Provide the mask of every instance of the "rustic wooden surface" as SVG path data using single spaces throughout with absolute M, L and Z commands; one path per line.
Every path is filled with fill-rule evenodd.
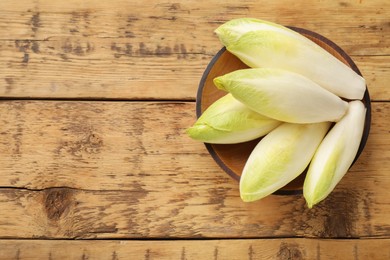
M 202 259 L 219 260 L 223 259 L 236 260 L 248 259 L 255 260 L 286 259 L 343 259 L 347 260 L 368 259 L 390 259 L 390 239 L 329 240 L 296 238 L 282 239 L 277 239 L 219 240 L 202 241 L 198 240 L 150 241 L 146 242 L 138 240 L 114 241 L 80 241 L 36 240 L 28 241 L 12 240 L 0 241 L 1 250 L 0 258 L 5 259 L 69 259 L 110 259 L 114 260 L 125 259 L 162 259 L 197 260 Z M 31 255 L 32 250 L 36 255 Z M 62 250 L 67 247 L 68 251 Z
M 118 0 L 52 1 L 2 0 L 0 4 L 0 259 L 313 259 L 390 259 L 390 149 L 390 2 L 381 0 L 363 1 L 223 1 L 217 0 L 168 2 L 153 0 L 147 2 Z M 223 22 L 238 17 L 254 17 L 312 30 L 334 41 L 350 55 L 366 78 L 372 101 L 372 118 L 371 133 L 365 149 L 358 161 L 329 198 L 312 210 L 307 208 L 301 195 L 287 196 L 271 196 L 254 203 L 241 203 L 238 192 L 238 184 L 224 173 L 211 158 L 203 145 L 188 138 L 183 131 L 195 121 L 195 97 L 200 77 L 211 58 L 222 47 L 212 31 Z

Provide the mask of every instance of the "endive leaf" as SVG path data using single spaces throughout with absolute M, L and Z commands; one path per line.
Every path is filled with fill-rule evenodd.
M 313 124 L 298 124 L 284 123 L 275 129 L 262 139 L 252 152 L 244 168 L 240 181 L 240 195 L 243 201 L 249 202 L 260 199 L 272 193 L 286 185 L 302 173 L 309 163 L 322 139 L 323 139 L 331 124 L 330 122 L 324 122 Z
M 261 30 L 266 31 L 273 31 L 285 34 L 303 41 L 311 42 L 308 38 L 304 37 L 300 34 L 288 28 L 278 24 L 263 20 L 252 18 L 240 18 L 236 19 L 233 19 L 223 24 L 216 29 L 215 32 L 224 46 L 229 46 L 232 44 L 236 43 L 241 36 L 248 32 Z
M 337 121 L 345 114 L 347 107 L 347 103 L 332 93 L 322 88 L 317 84 L 301 75 L 284 70 L 267 68 L 259 68 L 255 69 L 248 69 L 238 70 L 216 78 L 214 80 L 215 85 L 220 89 L 230 92 L 235 98 L 243 103 L 253 110 L 266 116 L 277 120 L 294 123 L 314 123 L 326 121 Z
M 351 101 L 347 113 L 328 133 L 318 148 L 310 165 L 305 179 L 303 191 L 309 208 L 326 198 L 339 182 L 349 169 L 357 153 L 361 140 L 364 128 L 366 109 L 364 105 L 361 101 Z
M 365 80 L 349 67 L 329 53 L 313 42 L 285 27 L 273 25 L 269 23 L 263 23 L 261 27 L 258 22 L 254 24 L 250 23 L 239 23 L 236 21 L 237 26 L 221 26 L 222 28 L 217 29 L 217 33 L 227 50 L 232 53 L 249 66 L 254 68 L 259 67 L 281 68 L 304 75 L 317 83 L 324 88 L 341 97 L 349 99 L 362 99 L 366 88 Z
M 245 142 L 262 136 L 268 133 L 282 123 L 280 122 L 257 113 L 250 109 L 234 98 L 230 93 L 215 102 L 207 109 L 206 109 L 193 126 L 187 129 L 187 134 L 192 138 L 203 142 L 224 144 Z

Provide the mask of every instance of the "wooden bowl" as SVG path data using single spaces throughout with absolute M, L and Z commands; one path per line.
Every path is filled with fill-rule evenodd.
M 239 69 L 249 68 L 236 57 L 223 47 L 213 58 L 207 67 L 203 75 L 199 85 L 196 102 L 196 112 L 198 117 L 214 102 L 221 97 L 228 93 L 218 89 L 213 85 L 213 79 L 217 77 Z M 239 181 L 244 166 L 250 154 L 261 138 L 255 140 L 243 143 L 235 144 L 212 144 L 204 143 L 213 158 L 222 169 L 234 179 Z M 305 29 L 293 27 L 289 28 L 305 36 L 320 46 L 347 65 L 360 75 L 361 74 L 358 68 L 352 60 L 341 48 L 331 41 L 324 37 L 314 32 Z M 371 107 L 369 94 L 367 88 L 363 100 L 367 110 L 364 131 L 358 152 L 353 163 L 357 160 L 365 145 L 369 134 L 371 117 Z M 300 176 L 273 194 L 284 195 L 301 194 L 303 186 L 304 179 L 306 175 L 306 169 Z

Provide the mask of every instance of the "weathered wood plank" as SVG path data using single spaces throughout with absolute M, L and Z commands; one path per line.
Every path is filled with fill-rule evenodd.
M 0 240 L 0 258 L 5 260 L 14 259 L 105 259 L 117 260 L 122 259 L 195 259 L 224 259 L 237 260 L 248 259 L 253 260 L 257 259 L 261 260 L 274 259 L 284 260 L 291 259 L 343 259 L 347 260 L 366 259 L 390 259 L 390 239 L 333 240 L 299 239 L 276 239 L 268 240 L 260 239 L 238 240 L 214 240 L 192 241 L 181 240 L 165 241 L 75 241 L 25 240 Z
M 0 189 L 0 201 L 2 206 L 0 214 L 0 238 L 75 238 L 79 239 L 144 238 L 239 238 L 262 237 L 308 237 L 339 238 L 390 237 L 390 225 L 388 217 L 390 210 L 390 201 L 387 195 L 387 187 L 378 187 L 376 191 L 360 188 L 350 187 L 354 183 L 347 178 L 323 203 L 311 210 L 307 209 L 302 196 L 271 196 L 254 203 L 243 203 L 239 197 L 237 185 L 233 182 L 225 184 L 201 183 L 197 188 L 190 185 L 166 185 L 165 190 L 158 189 L 154 190 L 141 180 L 133 183 L 133 190 L 123 191 L 86 191 L 64 188 L 53 188 L 40 191 L 32 191 L 16 189 Z M 183 182 L 191 183 L 192 179 L 183 179 Z M 379 182 L 371 179 L 370 182 Z
M 71 39 L 67 39 L 36 42 L 38 41 L 0 41 L 0 49 L 2 54 L 0 58 L 0 95 L 6 97 L 43 97 L 56 98 L 129 99 L 169 99 L 194 100 L 200 79 L 208 63 L 216 52 L 208 54 L 204 51 L 200 53 L 190 53 L 179 43 L 175 43 L 168 47 L 155 46 L 154 49 L 119 39 Z
M 0 95 L 4 97 L 90 98 L 97 99 L 169 99 L 194 100 L 200 79 L 207 65 L 217 50 L 191 53 L 183 49 L 180 43 L 176 43 L 169 47 L 159 47 L 148 49 L 142 45 L 138 46 L 124 40 L 102 39 L 68 39 L 38 42 L 34 41 L 0 41 L 0 49 L 3 53 L 0 57 Z M 390 81 L 390 56 L 353 56 L 367 82 L 372 99 L 377 100 L 390 100 L 390 95 L 388 85 Z
M 365 1 L 346 1 L 342 2 L 316 1 L 309 4 L 304 1 L 247 1 L 243 3 L 216 0 L 207 2 L 189 1 L 170 3 L 163 3 L 158 0 L 149 1 L 147 6 L 139 1 L 130 1 L 116 0 L 108 2 L 96 0 L 84 1 L 82 6 L 75 0 L 60 3 L 45 1 L 37 2 L 25 0 L 16 2 L 12 1 L 2 1 L 0 8 L 1 12 L 0 29 L 8 34 L 1 34 L 1 39 L 30 39 L 43 40 L 55 36 L 71 37 L 69 36 L 89 37 L 130 38 L 134 42 L 150 43 L 175 41 L 182 42 L 188 50 L 202 50 L 205 46 L 213 48 L 219 45 L 212 33 L 213 28 L 227 20 L 240 17 L 255 17 L 272 21 L 287 25 L 292 25 L 313 30 L 330 37 L 344 46 L 352 54 L 389 54 L 389 40 L 387 36 L 390 28 L 389 17 L 389 3 L 381 0 Z
M 0 156 L 0 200 L 2 207 L 0 214 L 0 236 L 7 237 L 29 238 L 34 237 L 77 238 L 203 237 L 255 237 L 288 236 L 351 237 L 390 236 L 390 199 L 387 195 L 390 182 L 388 175 L 390 171 L 389 129 L 390 103 L 374 102 L 371 134 L 365 150 L 357 163 L 329 198 L 313 210 L 308 210 L 302 196 L 271 196 L 256 203 L 242 203 L 238 193 L 238 184 L 221 171 L 211 159 L 203 145 L 188 138 L 183 132 L 195 119 L 193 103 L 143 102 L 72 102 L 6 101 L 0 103 L 1 125 Z M 56 189 L 51 187 L 70 187 Z
M 12 186 L 36 189 L 57 186 L 65 186 L 77 188 L 98 190 L 103 189 L 110 190 L 131 189 L 133 181 L 142 178 L 154 183 L 155 178 L 168 178 L 179 183 L 184 180 L 173 177 L 186 173 L 200 176 L 209 171 L 209 178 L 214 178 L 219 169 L 213 162 L 202 143 L 194 142 L 183 133 L 195 120 L 195 103 L 145 102 L 101 102 L 1 101 L 0 106 L 1 121 L 0 140 L 0 186 Z M 161 189 L 174 183 L 157 182 Z
M 221 171 L 210 157 L 202 143 L 191 140 L 185 133 L 185 129 L 195 122 L 195 103 L 147 102 L 117 102 L 37 101 L 1 101 L 0 106 L 1 123 L 0 130 L 0 166 L 0 186 L 39 189 L 62 186 L 84 189 L 101 190 L 125 190 L 132 187 L 131 184 L 136 178 L 155 179 L 159 173 L 161 178 L 166 178 L 170 173 L 185 176 L 202 176 L 204 172 L 210 173 L 202 177 L 214 180 L 216 174 L 219 179 Z M 390 112 L 390 103 L 372 102 L 372 123 L 370 136 L 364 152 L 358 162 L 357 170 L 365 172 L 375 172 L 385 175 L 390 169 L 388 146 L 390 142 L 388 133 Z M 153 183 L 153 185 L 166 185 L 163 183 Z
M 197 86 L 203 71 L 211 57 L 222 47 L 212 31 L 221 23 L 232 18 L 247 16 L 257 17 L 288 25 L 292 25 L 316 31 L 333 40 L 351 55 L 389 55 L 390 41 L 388 36 L 390 32 L 390 4 L 379 0 L 362 2 L 354 1 L 337 2 L 331 1 L 318 1 L 314 4 L 293 1 L 271 2 L 248 1 L 244 4 L 238 4 L 234 2 L 208 1 L 207 7 L 203 2 L 191 1 L 176 3 L 161 3 L 157 0 L 148 2 L 148 7 L 138 1 L 85 1 L 79 6 L 75 0 L 58 3 L 46 1 L 36 2 L 26 1 L 1 1 L 0 6 L 0 80 L 0 96 L 11 97 L 85 98 L 152 99 L 178 99 L 185 100 L 194 99 Z M 368 63 L 363 59 L 360 64 L 363 75 L 367 75 L 369 86 L 374 89 L 373 98 L 379 100 L 389 100 L 388 90 L 380 82 L 389 82 L 389 56 L 381 56 L 377 58 L 368 58 Z

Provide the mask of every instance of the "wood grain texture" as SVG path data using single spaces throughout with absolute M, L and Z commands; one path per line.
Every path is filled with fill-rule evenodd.
M 387 195 L 390 182 L 390 152 L 388 148 L 390 141 L 389 128 L 390 104 L 385 102 L 373 102 L 372 129 L 368 142 L 359 160 L 328 199 L 312 210 L 308 210 L 301 195 L 291 196 L 271 196 L 254 203 L 242 203 L 239 197 L 238 184 L 219 169 L 209 156 L 203 144 L 190 140 L 183 132 L 195 119 L 195 104 L 182 102 L 114 102 L 2 101 L 0 105 L 1 123 L 0 138 L 0 187 L 0 236 L 4 238 L 94 238 L 231 237 L 235 238 L 244 237 L 306 236 L 311 237 L 388 237 L 390 233 L 390 199 Z
M 192 1 L 165 3 L 155 0 L 149 1 L 147 5 L 138 1 L 125 1 L 117 0 L 108 2 L 96 0 L 84 1 L 80 6 L 76 0 L 63 2 L 55 1 L 1 1 L 0 6 L 0 96 L 9 97 L 79 98 L 92 99 L 161 99 L 194 100 L 198 83 L 207 64 L 213 55 L 222 47 L 213 31 L 217 26 L 230 19 L 241 17 L 255 17 L 280 23 L 304 28 L 317 32 L 334 41 L 355 59 L 359 59 L 359 66 L 364 76 L 367 76 L 369 87 L 373 89 L 373 100 L 390 100 L 390 96 L 386 87 L 380 83 L 389 83 L 389 67 L 390 41 L 388 36 L 390 32 L 390 3 L 378 0 L 372 1 L 317 1 L 308 3 L 304 1 L 247 1 L 243 4 L 230 1 L 221 2 L 217 0 L 204 2 Z
M 61 240 L 57 241 L 39 240 L 31 241 L 9 240 L 0 240 L 0 260 L 21 259 L 41 260 L 46 259 L 110 259 L 114 260 L 127 259 L 140 259 L 144 260 L 161 259 L 176 259 L 187 260 L 209 259 L 220 260 L 224 259 L 235 260 L 266 260 L 275 259 L 279 260 L 328 259 L 343 259 L 347 260 L 370 259 L 390 259 L 390 239 L 374 240 L 370 239 L 352 240 L 326 240 L 298 239 L 280 239 L 268 240 L 260 239 L 238 240 L 215 240 L 193 241 L 183 240 L 161 241 L 65 241 Z
M 390 85 L 390 79 L 389 75 L 390 67 L 390 56 L 358 56 L 353 58 L 354 62 L 359 68 L 363 75 L 366 80 L 370 95 L 371 100 L 378 101 L 390 101 L 390 87 L 386 87 Z
M 287 0 L 278 2 L 256 1 L 251 0 L 244 3 L 238 3 L 234 1 L 200 1 L 162 2 L 158 0 L 150 0 L 147 5 L 138 1 L 132 1 L 114 0 L 110 2 L 95 0 L 83 1 L 83 5 L 79 5 L 77 0 L 73 0 L 65 2 L 51 1 L 39 1 L 21 0 L 16 3 L 12 1 L 2 1 L 0 7 L 3 13 L 0 23 L 1 28 L 10 32 L 1 39 L 20 39 L 43 40 L 53 37 L 124 38 L 129 38 L 138 43 L 179 41 L 188 44 L 188 50 L 200 50 L 206 46 L 213 48 L 219 46 L 212 31 L 214 27 L 230 19 L 241 17 L 255 17 L 276 22 L 285 25 L 293 25 L 311 30 L 318 28 L 320 34 L 332 35 L 336 42 L 343 42 L 349 54 L 358 55 L 389 54 L 389 39 L 385 37 L 390 28 L 389 19 L 389 3 L 380 0 L 332 2 L 318 1 L 312 2 Z M 362 39 L 361 35 L 367 36 Z

